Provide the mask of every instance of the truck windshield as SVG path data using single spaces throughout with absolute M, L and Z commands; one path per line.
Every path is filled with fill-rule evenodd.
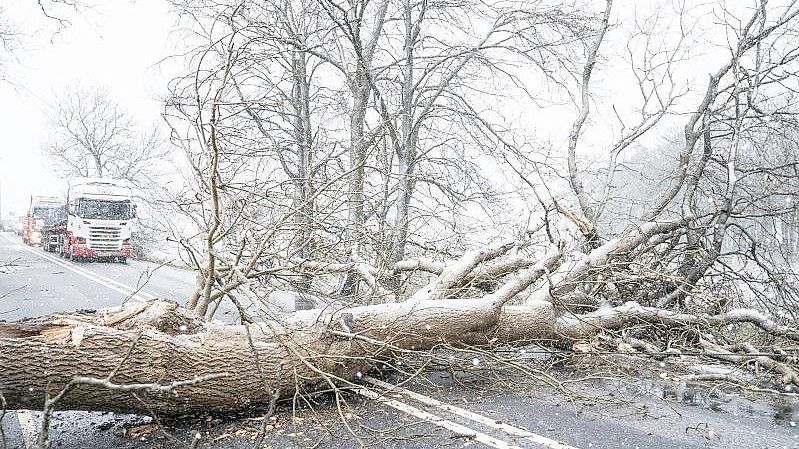
M 123 220 L 127 220 L 131 218 L 131 201 L 110 201 L 90 199 L 80 199 L 78 204 L 77 215 L 85 219 Z
M 47 207 L 39 206 L 33 208 L 33 216 L 34 218 L 43 220 L 45 226 L 49 226 L 53 225 L 66 218 L 64 208 L 61 206 Z

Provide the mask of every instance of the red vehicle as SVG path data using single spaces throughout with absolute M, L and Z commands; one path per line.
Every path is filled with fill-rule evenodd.
M 32 245 L 41 245 L 47 250 L 51 242 L 45 240 L 45 231 L 51 227 L 66 219 L 66 215 L 65 202 L 59 198 L 42 196 L 31 196 L 28 212 L 24 220 L 22 228 L 22 237 L 25 244 Z

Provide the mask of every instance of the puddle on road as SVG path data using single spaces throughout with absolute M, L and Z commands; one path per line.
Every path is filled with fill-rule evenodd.
M 799 426 L 799 394 L 783 394 L 772 396 L 760 402 L 760 407 L 734 393 L 727 393 L 716 387 L 711 387 L 699 384 L 687 383 L 659 385 L 662 399 L 674 402 L 678 402 L 684 405 L 702 407 L 715 411 L 754 416 L 762 416 L 771 417 L 775 424 L 793 427 Z
M 797 406 L 799 405 L 795 399 L 791 402 L 783 398 L 778 398 L 773 404 L 774 409 L 773 418 L 775 423 L 780 424 L 786 424 L 796 428 L 796 423 L 799 419 L 799 413 L 797 413 Z

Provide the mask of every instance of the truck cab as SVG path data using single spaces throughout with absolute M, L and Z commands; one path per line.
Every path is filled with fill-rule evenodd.
M 46 236 L 46 232 L 47 228 L 54 225 L 65 218 L 64 201 L 56 197 L 38 196 L 33 195 L 31 198 L 28 211 L 22 225 L 22 237 L 25 244 L 32 245 L 41 245 L 45 248 L 48 243 Z
M 119 260 L 125 263 L 131 254 L 131 224 L 137 213 L 131 189 L 126 181 L 101 178 L 80 178 L 70 180 L 67 199 L 67 220 L 62 245 L 63 255 L 71 259 L 95 259 L 102 258 Z

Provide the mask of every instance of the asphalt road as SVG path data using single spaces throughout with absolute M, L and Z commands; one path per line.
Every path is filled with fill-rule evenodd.
M 2 232 L 0 236 L 0 266 L 10 263 L 0 277 L 0 319 L 15 320 L 25 317 L 35 317 L 62 311 L 82 309 L 96 309 L 116 306 L 127 300 L 145 300 L 157 297 L 182 302 L 190 295 L 194 284 L 194 274 L 190 271 L 143 261 L 129 260 L 127 264 L 117 263 L 71 262 L 51 253 L 44 252 L 41 248 L 24 246 L 20 238 L 10 233 Z
M 126 264 L 115 262 L 72 262 L 36 247 L 25 246 L 17 235 L 0 231 L 0 320 L 12 321 L 28 317 L 35 317 L 65 311 L 84 309 L 99 309 L 117 306 L 127 301 L 143 301 L 159 298 L 184 303 L 194 289 L 195 273 L 190 270 L 138 260 L 129 259 Z M 223 302 L 214 318 L 224 322 L 235 322 L 239 317 L 231 303 Z M 293 304 L 286 299 L 273 304 L 283 310 L 293 310 Z
M 627 376 L 607 372 L 607 368 L 590 369 L 568 366 L 549 372 L 575 389 L 567 394 L 536 382 L 517 371 L 489 370 L 488 362 L 476 357 L 470 361 L 477 374 L 433 372 L 407 382 L 393 375 L 369 374 L 380 379 L 364 376 L 362 388 L 344 393 L 338 408 L 332 395 L 311 396 L 281 404 L 276 414 L 269 418 L 263 447 L 354 447 L 419 448 L 464 447 L 584 449 L 591 448 L 799 448 L 799 399 L 793 394 L 748 399 L 724 390 L 689 386 L 664 379 L 658 374 L 669 369 L 642 359 L 624 362 L 627 366 L 652 364 Z M 77 309 L 95 309 L 157 297 L 183 301 L 191 291 L 195 275 L 190 271 L 138 261 L 123 263 L 71 263 L 35 248 L 24 247 L 16 236 L 0 232 L 0 262 L 13 262 L 0 273 L 0 319 L 11 320 Z M 240 416 L 193 416 L 156 424 L 150 417 L 81 412 L 58 412 L 50 429 L 55 447 L 68 449 L 119 448 L 187 448 L 196 437 L 198 448 L 251 448 L 256 434 L 263 424 L 263 409 Z M 1 420 L 7 448 L 32 448 L 39 420 L 37 412 L 8 413 Z M 540 359 L 518 359 L 534 374 Z M 591 380 L 576 383 L 569 380 L 592 373 Z

